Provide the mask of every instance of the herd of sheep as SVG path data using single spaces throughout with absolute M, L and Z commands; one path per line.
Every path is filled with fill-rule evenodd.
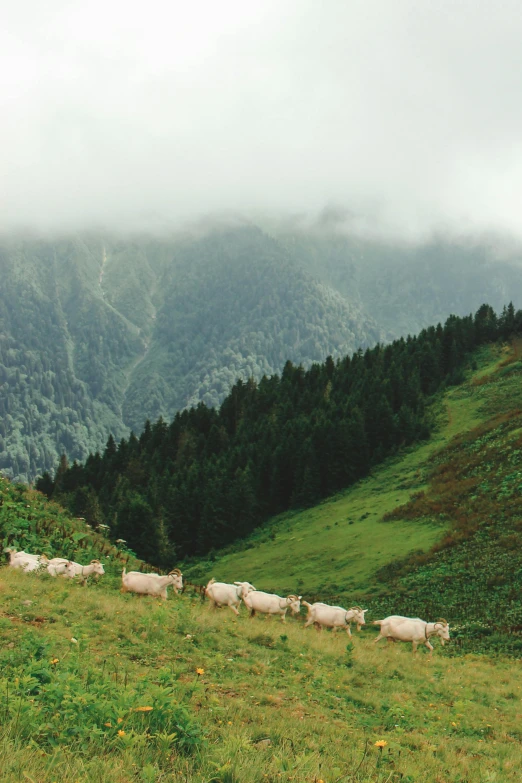
M 308 616 L 304 627 L 315 625 L 318 629 L 326 627 L 336 631 L 342 627 L 351 636 L 351 624 L 355 622 L 358 632 L 365 623 L 366 609 L 357 606 L 347 609 L 318 602 L 312 604 L 302 600 L 302 596 L 290 595 L 285 598 L 258 590 L 248 582 L 223 583 L 211 579 L 205 589 L 205 595 L 215 608 L 228 606 L 235 614 L 239 615 L 239 607 L 242 601 L 252 616 L 256 613 L 280 616 L 284 622 L 288 608 L 295 615 L 299 614 L 302 604 L 307 607 Z M 411 642 L 414 654 L 419 644 L 426 645 L 431 656 L 433 649 L 429 639 L 438 636 L 443 644 L 450 639 L 448 622 L 444 620 L 430 623 L 417 618 L 410 618 L 394 615 L 372 623 L 381 627 L 375 642 L 385 638 L 389 641 L 400 641 Z M 62 575 L 67 578 L 78 579 L 84 583 L 91 574 L 97 577 L 104 574 L 104 568 L 98 559 L 85 566 L 63 558 L 48 559 L 45 555 L 34 555 L 11 548 L 6 550 L 9 554 L 10 566 L 27 572 L 45 569 L 52 576 Z M 176 594 L 183 589 L 183 577 L 180 569 L 174 569 L 167 576 L 133 571 L 127 573 L 123 568 L 122 577 L 122 591 L 154 596 L 167 600 L 167 587 L 172 586 Z

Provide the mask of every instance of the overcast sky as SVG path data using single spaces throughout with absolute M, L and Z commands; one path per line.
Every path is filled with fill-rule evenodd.
M 345 206 L 356 215 L 358 224 L 409 233 L 443 227 L 505 230 L 522 236 L 522 6 L 520 0 L 320 0 L 124 0 L 0 0 L 0 228 L 73 229 L 97 224 L 120 228 L 164 227 L 214 211 L 294 213 L 319 211 L 327 205 Z

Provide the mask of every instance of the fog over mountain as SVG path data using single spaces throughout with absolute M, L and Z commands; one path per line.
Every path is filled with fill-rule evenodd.
M 137 1 L 22 0 L 3 8 L 0 34 L 0 469 L 25 479 L 55 465 L 61 451 L 81 460 L 113 431 L 116 438 L 141 427 L 146 417 L 170 416 L 188 404 L 218 405 L 237 377 L 255 379 L 281 371 L 287 359 L 305 366 L 411 333 L 454 314 L 468 314 L 486 301 L 498 310 L 510 301 L 522 306 L 520 203 L 522 199 L 522 15 L 518 2 L 505 0 L 499 9 L 478 0 L 315 1 L 153 0 L 145 6 Z
M 1 124 L 0 229 L 36 227 L 44 231 L 93 228 L 167 231 L 185 221 L 221 210 L 251 214 L 316 213 L 331 203 L 349 209 L 351 229 L 412 237 L 436 230 L 480 231 L 492 229 L 520 235 L 519 205 L 522 200 L 522 109 L 519 98 L 522 84 L 522 15 L 518 1 L 505 0 L 498 8 L 480 0 L 385 0 L 318 3 L 313 0 L 266 0 L 182 1 L 151 0 L 146 7 L 134 0 L 95 0 L 91 3 L 25 0 L 3 6 L 0 30 L 0 88 Z

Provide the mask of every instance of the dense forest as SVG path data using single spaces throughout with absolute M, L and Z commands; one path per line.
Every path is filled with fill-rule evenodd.
M 0 468 L 6 476 L 28 482 L 46 470 L 54 473 L 63 452 L 71 463 L 103 448 L 111 432 L 116 440 L 142 430 L 146 420 L 172 419 L 179 410 L 204 402 L 207 407 L 219 407 L 238 378 L 245 382 L 281 373 L 287 360 L 306 369 L 330 355 L 335 359 L 419 331 L 454 314 L 464 316 L 487 301 L 498 311 L 508 299 L 522 302 L 522 271 L 517 247 L 498 253 L 500 244 L 436 239 L 420 244 L 385 243 L 344 235 L 325 225 L 302 227 L 292 224 L 259 227 L 239 220 L 235 225 L 207 226 L 167 237 L 122 237 L 94 234 L 58 238 L 4 237 L 0 238 Z
M 474 316 L 448 318 L 444 326 L 429 327 L 418 335 L 358 352 L 335 361 L 329 356 L 323 364 L 314 364 L 307 370 L 288 361 L 281 374 L 236 383 L 219 408 L 209 408 L 203 403 L 177 414 L 170 423 L 161 418 L 146 425 L 141 435 L 122 439 L 117 443 L 111 435 L 103 452 L 91 454 L 83 465 L 75 463 L 69 467 L 64 456 L 53 480 L 47 473 L 38 482 L 38 488 L 93 525 L 108 524 L 112 538 L 122 538 L 143 559 L 166 566 L 175 558 L 202 554 L 247 535 L 269 516 L 293 507 L 307 506 L 350 485 L 399 448 L 429 435 L 433 423 L 426 411 L 426 403 L 443 385 L 459 383 L 472 350 L 483 343 L 504 338 L 522 329 L 522 312 L 509 305 L 498 318 L 490 305 L 482 305 Z
M 79 461 L 104 444 L 110 432 L 118 439 L 133 429 L 141 430 L 147 418 L 172 417 L 178 409 L 201 401 L 218 406 L 237 378 L 260 377 L 281 370 L 287 358 L 304 365 L 373 344 L 386 336 L 356 302 L 352 304 L 298 267 L 284 247 L 256 228 L 245 228 L 161 241 L 150 238 L 124 240 L 91 236 L 53 241 L 15 238 L 0 241 L 0 469 L 8 476 L 28 482 L 44 470 L 55 470 L 61 452 Z

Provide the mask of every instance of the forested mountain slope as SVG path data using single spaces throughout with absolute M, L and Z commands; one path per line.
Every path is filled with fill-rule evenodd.
M 417 336 L 362 351 L 334 362 L 330 357 L 322 364 L 313 364 L 308 371 L 287 362 L 281 375 L 236 383 L 218 410 L 201 404 L 178 415 L 169 423 L 161 419 L 147 425 L 139 437 L 133 435 L 117 444 L 110 438 L 103 453 L 91 454 L 83 465 L 62 466 L 54 481 L 46 474 L 38 484 L 42 490 L 94 524 L 101 521 L 110 526 L 112 535 L 126 539 L 139 556 L 158 565 L 166 564 L 176 551 L 178 556 L 202 555 L 219 546 L 246 536 L 272 514 L 313 504 L 364 477 L 376 465 L 398 449 L 428 436 L 436 424 L 425 406 L 439 389 L 460 382 L 473 350 L 490 341 L 522 330 L 522 312 L 508 306 L 499 319 L 488 305 L 483 305 L 474 316 L 449 318 L 444 326 L 431 327 Z
M 363 783 L 398 783 L 402 781 L 518 781 L 521 761 L 520 738 L 520 649 L 520 461 L 521 347 L 516 340 L 475 350 L 468 380 L 437 397 L 440 426 L 432 440 L 391 459 L 351 490 L 312 509 L 276 520 L 241 550 L 192 567 L 193 577 L 251 578 L 259 589 L 299 592 L 309 601 L 320 596 L 349 606 L 364 599 L 366 625 L 351 637 L 304 627 L 305 612 L 286 621 L 215 609 L 190 590 L 167 601 L 120 592 L 122 557 L 100 537 L 28 488 L 0 479 L 0 536 L 3 543 L 85 561 L 92 552 L 103 560 L 106 575 L 86 586 L 42 573 L 25 573 L 5 566 L 0 569 L 0 691 L 3 695 L 0 740 L 3 782 L 16 783 L 24 777 L 44 783 L 64 779 L 113 783 L 177 779 L 240 783 L 355 779 Z M 413 657 L 410 644 L 373 644 L 378 635 L 372 621 L 397 610 L 433 620 L 441 613 L 449 620 L 451 641 L 443 648 L 436 641 L 431 661 L 423 648 Z
M 334 358 L 444 321 L 450 313 L 468 314 L 488 300 L 499 312 L 508 300 L 522 301 L 522 273 L 515 250 L 501 258 L 489 244 L 440 240 L 420 245 L 386 244 L 323 230 L 262 230 L 245 221 L 232 226 L 214 226 L 166 237 L 118 237 L 96 234 L 50 239 L 3 237 L 0 246 L 0 471 L 25 480 L 56 467 L 60 453 L 81 460 L 105 443 L 110 432 L 118 440 L 132 429 L 139 433 L 146 419 L 172 418 L 178 410 L 201 401 L 218 406 L 236 381 L 281 372 L 287 359 L 306 368 L 332 354 Z
M 373 319 L 297 267 L 283 247 L 257 229 L 247 227 L 213 233 L 200 239 L 122 241 L 92 236 L 55 241 L 3 239 L 0 252 L 0 470 L 25 480 L 56 466 L 59 454 L 65 451 L 70 459 L 82 459 L 105 442 L 110 432 L 118 439 L 132 428 L 139 430 L 147 417 L 173 416 L 176 411 L 203 398 L 209 404 L 218 404 L 238 377 L 257 377 L 281 370 L 287 357 L 307 365 L 330 354 L 339 355 L 384 338 Z
M 510 300 L 519 303 L 522 297 L 522 250 L 517 246 L 505 246 L 501 239 L 445 238 L 440 236 L 420 243 L 398 243 L 363 239 L 323 230 L 291 231 L 281 229 L 273 232 L 305 268 L 339 292 L 350 301 L 356 301 L 366 312 L 371 313 L 381 328 L 394 338 L 416 333 L 427 326 L 445 321 L 449 314 L 462 316 L 475 311 L 486 301 L 498 312 Z
M 396 614 L 450 619 L 453 640 L 465 651 L 509 651 L 519 657 L 522 649 L 522 340 L 518 336 L 504 344 L 488 345 L 474 353 L 474 371 L 470 371 L 465 382 L 441 394 L 432 405 L 437 425 L 431 438 L 376 467 L 370 476 L 343 493 L 308 510 L 292 511 L 274 519 L 248 539 L 186 569 L 191 579 L 203 582 L 212 576 L 219 579 L 230 573 L 245 574 L 258 588 L 283 593 L 308 591 L 314 599 L 344 605 L 356 603 L 370 606 L 376 615 Z

